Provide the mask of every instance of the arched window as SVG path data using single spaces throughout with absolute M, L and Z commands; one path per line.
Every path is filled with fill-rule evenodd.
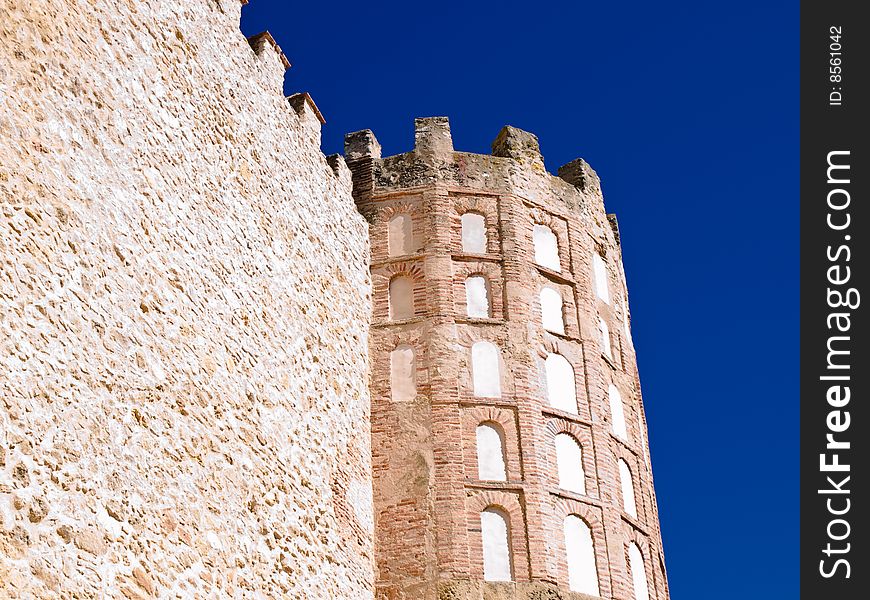
M 562 334 L 564 334 L 564 324 L 562 306 L 563 302 L 561 294 L 557 291 L 549 287 L 543 287 L 539 296 L 540 300 L 543 326 L 546 330 Z
M 390 353 L 390 369 L 391 397 L 394 402 L 411 401 L 415 399 L 416 395 L 416 375 L 414 350 L 409 346 L 399 346 Z
M 631 542 L 628 549 L 629 561 L 629 567 L 632 579 L 634 595 L 634 600 L 648 600 L 650 599 L 643 555 L 639 547 L 635 542 Z
M 616 387 L 611 384 L 608 389 L 609 402 L 612 421 L 612 432 L 619 437 L 623 439 L 627 439 L 627 433 L 623 402 L 621 397 Z
M 391 218 L 388 224 L 388 252 L 389 256 L 398 256 L 412 254 L 415 250 L 413 236 L 413 222 L 411 216 L 404 214 L 398 214 Z
M 487 253 L 486 234 L 486 225 L 484 215 L 469 212 L 462 215 L 461 219 L 462 237 L 462 249 L 464 253 L 483 254 Z
M 395 277 L 390 281 L 389 288 L 389 298 L 390 320 L 399 320 L 411 318 L 414 316 L 413 280 L 407 276 L 401 275 Z
M 560 410 L 577 414 L 576 387 L 573 367 L 562 355 L 549 353 L 545 362 L 545 370 L 548 399 L 551 406 Z
M 478 462 L 478 476 L 480 480 L 489 481 L 506 481 L 504 435 L 500 426 L 492 422 L 486 422 L 478 425 L 476 429 L 477 454 Z
M 632 473 L 626 461 L 620 458 L 618 462 L 621 489 L 622 493 L 623 508 L 626 513 L 636 518 L 637 514 Z
M 599 328 L 600 332 L 602 353 L 606 356 L 612 359 L 611 343 L 609 329 L 603 318 L 599 318 Z
M 585 477 L 582 460 L 582 449 L 575 439 L 570 435 L 563 433 L 555 435 L 555 442 L 557 461 L 557 468 L 560 488 L 581 494 L 585 494 Z
M 479 275 L 472 275 L 467 278 L 465 282 L 466 297 L 467 315 L 471 317 L 488 318 L 490 315 L 488 285 L 486 277 Z
M 558 241 L 556 236 L 550 228 L 544 225 L 536 224 L 533 229 L 533 238 L 535 253 L 535 262 L 540 265 L 558 272 L 561 268 L 558 249 Z
M 509 525 L 507 515 L 499 509 L 494 507 L 489 507 L 480 514 L 483 551 L 484 581 L 512 581 L 512 565 L 509 540 Z
M 593 251 L 593 270 L 594 288 L 597 296 L 604 302 L 609 304 L 610 300 L 609 292 L 607 268 L 604 259 L 597 253 Z
M 563 526 L 570 590 L 595 596 L 600 596 L 597 570 L 591 529 L 582 519 L 575 515 L 568 515 L 563 522 Z
M 472 368 L 474 395 L 478 397 L 500 397 L 501 393 L 499 361 L 499 349 L 493 344 L 486 341 L 479 341 L 472 346 Z
M 630 321 L 627 304 L 624 300 L 622 304 L 623 312 L 622 310 L 623 318 L 623 322 L 626 338 L 631 343 L 631 336 Z

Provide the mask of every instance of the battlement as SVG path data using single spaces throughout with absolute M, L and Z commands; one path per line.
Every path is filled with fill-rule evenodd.
M 443 116 L 415 118 L 414 147 L 412 151 L 382 158 L 381 146 L 372 130 L 362 130 L 345 135 L 345 157 L 355 176 L 355 193 L 365 195 L 371 187 L 412 187 L 440 180 L 470 187 L 511 188 L 533 196 L 545 194 L 548 189 L 568 204 L 571 209 L 581 208 L 585 205 L 599 207 L 600 219 L 604 222 L 603 198 L 598 175 L 584 159 L 578 158 L 558 168 L 556 175 L 546 170 L 537 135 L 509 125 L 501 129 L 492 144 L 492 154 L 486 155 L 458 151 L 454 148 L 449 119 Z
M 521 165 L 530 167 L 542 173 L 546 172 L 538 138 L 535 134 L 506 124 L 499 132 L 492 144 L 492 157 L 509 159 Z M 448 117 L 442 116 L 415 118 L 415 142 L 413 152 L 423 158 L 448 160 L 455 151 Z M 373 132 L 368 129 L 345 134 L 345 155 L 347 160 L 374 159 L 382 159 L 381 146 Z M 582 191 L 593 191 L 600 188 L 600 181 L 596 173 L 584 159 L 577 158 L 558 168 L 557 176 Z
M 292 66 L 284 53 L 271 34 L 267 30 L 247 38 L 249 44 L 257 56 L 262 56 L 267 50 L 272 50 L 277 56 L 286 71 Z

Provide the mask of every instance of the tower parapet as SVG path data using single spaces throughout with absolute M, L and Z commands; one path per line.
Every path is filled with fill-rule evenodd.
M 615 218 L 606 214 L 598 176 L 581 158 L 566 164 L 555 177 L 546 171 L 535 135 L 506 126 L 494 141 L 492 156 L 455 151 L 446 117 L 416 119 L 414 151 L 384 158 L 374 134 L 367 130 L 347 135 L 345 157 L 353 176 L 355 201 L 370 225 L 373 310 L 370 343 L 377 582 L 378 599 L 589 598 L 668 600 L 668 594 L 647 444 L 646 429 L 629 323 L 627 297 Z

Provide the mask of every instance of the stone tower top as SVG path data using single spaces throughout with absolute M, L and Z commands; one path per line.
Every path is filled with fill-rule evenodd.
M 530 165 L 544 172 L 545 169 L 537 136 L 533 134 L 511 126 L 504 126 L 492 144 L 492 155 L 498 157 L 511 158 L 521 163 Z
M 377 188 L 404 188 L 440 182 L 446 185 L 488 189 L 494 192 L 511 192 L 530 199 L 556 198 L 573 212 L 579 211 L 609 230 L 599 177 L 585 160 L 578 158 L 560 167 L 556 176 L 546 171 L 537 135 L 512 126 L 504 126 L 493 141 L 491 156 L 455 150 L 447 116 L 415 118 L 415 145 L 412 151 L 382 158 L 381 147 L 372 130 L 362 130 L 345 135 L 345 157 L 356 176 L 355 190 L 358 195 Z

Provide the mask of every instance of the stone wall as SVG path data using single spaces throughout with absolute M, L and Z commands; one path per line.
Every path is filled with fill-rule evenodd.
M 367 356 L 370 305 L 367 228 L 352 202 L 350 173 L 341 158 L 325 159 L 319 149 L 319 115 L 308 97 L 286 100 L 281 93 L 285 63 L 269 36 L 247 41 L 239 31 L 239 0 L 168 2 L 160 0 L 0 0 L 0 598 L 207 597 L 357 599 L 372 596 L 373 568 Z
M 647 432 L 629 324 L 627 295 L 615 218 L 606 214 L 598 176 L 580 158 L 560 168 L 558 178 L 546 172 L 535 135 L 506 126 L 494 142 L 492 157 L 454 151 L 446 118 L 417 119 L 414 151 L 384 158 L 371 130 L 347 135 L 345 156 L 354 175 L 354 197 L 370 224 L 374 309 L 371 335 L 373 467 L 377 573 L 376 597 L 383 600 L 578 600 L 589 596 L 571 591 L 563 526 L 566 516 L 576 515 L 590 528 L 598 596 L 625 600 L 636 598 L 627 557 L 633 543 L 641 549 L 650 600 L 668 600 L 668 593 L 647 443 Z M 512 582 L 486 584 L 481 511 L 495 509 L 506 519 Z M 503 437 L 505 476 L 484 480 L 479 476 L 475 429 L 482 423 L 498 428 Z M 582 448 L 585 493 L 560 488 L 554 436 L 565 433 Z M 548 398 L 545 359 L 554 353 L 570 364 L 574 375 L 573 410 L 559 409 Z M 478 393 L 472 349 L 481 342 L 497 346 L 500 392 Z M 390 372 L 391 352 L 398 348 L 413 349 L 416 392 L 397 400 L 389 391 L 396 375 Z M 464 283 L 468 276 L 484 276 L 488 283 L 490 314 L 484 317 L 467 315 Z M 389 282 L 398 276 L 412 279 L 414 306 L 406 319 L 391 318 Z M 535 262 L 534 226 L 548 226 L 558 243 L 558 263 L 549 268 Z M 563 331 L 547 331 L 543 325 L 539 294 L 546 287 L 562 298 Z M 388 236 L 391 218 L 410 216 L 414 238 L 409 252 L 391 253 Z M 463 246 L 462 215 L 482 215 L 486 238 L 473 253 Z M 623 509 L 618 460 L 631 466 L 637 515 Z M 613 385 L 622 395 L 627 434 L 615 436 L 608 392 Z M 594 259 L 600 256 L 609 302 L 595 296 Z M 610 355 L 606 354 L 599 327 L 602 319 L 609 329 Z

